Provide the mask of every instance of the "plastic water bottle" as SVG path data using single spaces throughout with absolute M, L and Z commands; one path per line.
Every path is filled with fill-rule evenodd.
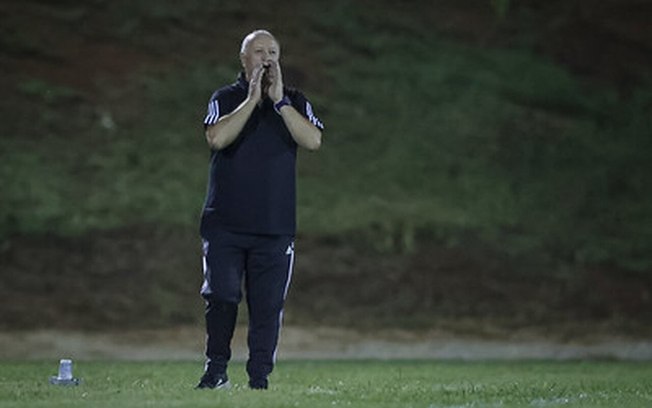
M 72 366 L 72 360 L 68 359 L 61 359 L 59 364 L 59 368 L 58 375 L 50 377 L 50 383 L 56 385 L 78 385 L 81 381 L 78 379 L 73 377 Z

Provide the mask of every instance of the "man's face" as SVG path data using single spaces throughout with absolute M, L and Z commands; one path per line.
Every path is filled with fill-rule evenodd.
M 280 48 L 274 38 L 265 34 L 259 34 L 247 45 L 244 52 L 240 56 L 242 65 L 247 78 L 250 79 L 254 68 L 259 65 L 267 65 L 271 62 L 278 62 L 280 55 Z

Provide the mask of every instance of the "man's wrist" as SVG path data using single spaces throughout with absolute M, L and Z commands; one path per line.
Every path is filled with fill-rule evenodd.
M 276 112 L 280 114 L 281 113 L 280 111 L 283 106 L 291 105 L 291 101 L 290 100 L 287 96 L 283 96 L 283 98 L 274 104 L 274 108 L 276 111 Z

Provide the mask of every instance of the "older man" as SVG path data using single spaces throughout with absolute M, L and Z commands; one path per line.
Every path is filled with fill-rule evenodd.
M 235 83 L 218 89 L 210 99 L 204 123 L 206 138 L 211 149 L 210 167 L 207 194 L 201 221 L 204 256 L 204 280 L 201 293 L 206 302 L 206 327 L 207 335 L 205 372 L 196 388 L 223 388 L 229 386 L 227 366 L 231 356 L 231 346 L 243 281 L 249 313 L 248 347 L 249 355 L 246 368 L 249 376 L 249 386 L 254 389 L 266 389 L 274 364 L 284 305 L 293 269 L 296 201 L 295 184 L 295 168 L 297 146 L 316 151 L 320 147 L 323 125 L 315 115 L 311 105 L 301 92 L 284 86 L 280 61 L 280 44 L 269 31 L 257 30 L 247 35 L 241 43 L 240 58 L 243 70 Z

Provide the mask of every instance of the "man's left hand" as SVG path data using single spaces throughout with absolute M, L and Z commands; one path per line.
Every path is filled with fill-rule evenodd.
M 270 77 L 271 79 L 271 83 L 267 91 L 269 96 L 271 100 L 275 103 L 279 102 L 284 96 L 283 91 L 283 83 L 280 65 L 276 60 L 270 63 L 269 71 L 270 70 L 272 74 Z

